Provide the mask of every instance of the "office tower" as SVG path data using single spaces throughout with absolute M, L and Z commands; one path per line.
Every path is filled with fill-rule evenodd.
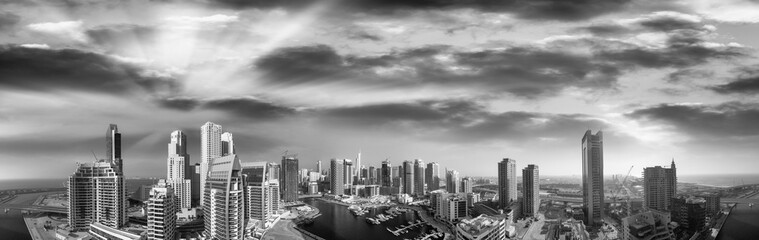
M 190 168 L 189 173 L 191 174 L 190 178 L 191 182 L 190 187 L 191 185 L 191 206 L 194 207 L 199 205 L 201 196 L 200 191 L 200 187 L 201 165 L 200 163 L 196 163 L 192 165 L 190 165 Z
M 368 184 L 372 184 L 373 185 L 378 184 L 377 179 L 376 171 L 374 166 L 370 166 L 367 170 L 368 175 L 367 176 Z
M 108 227 L 115 228 L 121 227 L 127 222 L 126 207 L 127 209 L 126 193 L 123 174 L 117 170 L 119 168 L 112 162 L 104 159 L 93 163 L 77 163 L 77 170 L 69 177 L 67 193 L 69 197 L 68 214 L 68 218 L 69 224 L 74 231 L 80 231 L 89 229 L 90 224 L 96 222 L 100 223 Z
M 242 169 L 241 164 L 237 156 L 233 154 L 214 159 L 212 164 L 209 168 L 204 195 L 203 214 L 204 212 L 204 239 L 243 239 L 244 235 L 245 206 L 244 199 L 244 180 L 241 171 Z
M 499 207 L 503 209 L 508 207 L 510 203 L 517 200 L 517 192 L 516 169 L 516 159 L 505 158 L 500 162 L 498 164 L 498 189 Z
M 274 179 L 278 181 L 280 180 L 281 166 L 277 163 L 267 163 L 267 179 Z
M 459 190 L 463 193 L 471 193 L 474 180 L 469 177 L 463 177 L 461 181 L 461 190 Z
M 523 190 L 522 188 L 523 195 L 522 204 L 523 202 L 522 211 L 524 216 L 536 216 L 540 205 L 539 192 L 539 168 L 535 165 L 531 164 L 522 170 L 523 184 Z
M 361 160 L 361 153 L 359 150 L 354 168 L 355 170 L 355 175 L 359 180 L 364 176 L 360 175 L 362 174 L 361 169 L 362 169 Z
M 392 187 L 393 185 L 393 177 L 392 173 L 393 169 L 392 164 L 388 161 L 386 160 L 382 162 L 381 171 L 381 185 L 387 187 Z
M 236 154 L 235 149 L 233 138 L 233 134 L 228 132 L 225 132 L 221 134 L 221 156 L 225 156 L 233 154 Z
M 354 174 L 353 167 L 353 163 L 351 159 L 344 159 L 343 162 L 343 168 L 344 166 L 343 173 L 343 179 L 344 185 L 353 185 L 353 178 Z M 347 186 L 348 188 L 351 186 Z
M 344 169 L 343 165 L 344 161 L 337 159 L 332 159 L 330 163 L 330 187 L 332 194 L 339 195 L 344 195 L 344 181 L 343 179 L 344 175 L 343 173 Z
M 318 162 L 317 160 L 316 171 L 320 174 L 324 173 L 322 171 L 322 163 L 320 159 Z
M 206 179 L 209 171 L 210 165 L 215 158 L 221 157 L 221 142 L 222 126 L 207 121 L 201 128 L 201 161 L 200 184 L 200 190 L 201 205 L 206 202 L 205 197 Z
M 391 167 L 391 172 L 392 186 L 402 188 L 402 176 L 401 178 L 402 172 L 402 164 L 398 166 Z
M 177 239 L 176 232 L 177 225 L 176 224 L 177 218 L 176 214 L 178 210 L 175 201 L 176 197 L 173 193 L 172 188 L 162 179 L 150 190 L 150 197 L 147 203 L 147 240 L 172 240 Z
M 298 159 L 294 157 L 289 157 L 283 156 L 282 158 L 280 179 L 282 198 L 283 202 L 293 202 L 297 201 L 298 197 Z
M 411 195 L 415 193 L 414 176 L 414 163 L 411 161 L 404 161 L 403 164 L 404 179 L 403 180 L 403 192 L 407 194 Z
M 655 210 L 651 210 L 643 212 L 622 219 L 622 230 L 619 235 L 622 240 L 674 240 L 675 236 L 670 229 L 671 218 L 669 213 Z
M 695 197 L 680 197 L 672 199 L 672 208 L 671 213 L 672 217 L 672 221 L 677 222 L 682 229 L 690 233 L 700 232 L 705 227 L 706 209 L 706 199 Z
M 187 142 L 186 135 L 181 131 L 178 130 L 171 133 L 170 138 L 170 143 L 168 143 L 167 174 L 166 182 L 173 190 L 173 195 L 177 197 L 179 201 L 178 208 L 191 208 L 192 180 L 187 176 L 187 172 L 190 168 L 189 166 L 190 158 L 186 151 Z
M 267 164 L 266 162 L 241 162 L 242 174 L 245 179 L 245 201 L 246 217 L 250 219 L 255 219 L 263 222 L 270 217 L 272 213 L 271 209 L 273 204 L 269 201 L 273 198 L 268 196 L 269 190 L 268 182 L 266 178 Z
M 123 172 L 123 166 L 121 152 L 121 135 L 118 131 L 118 128 L 116 124 L 110 124 L 107 130 L 106 137 L 106 150 L 107 160 L 115 164 L 117 171 L 124 173 Z
M 382 170 L 384 170 L 380 167 L 375 169 L 376 173 L 375 174 L 376 178 L 376 182 L 373 184 L 380 185 L 382 184 L 384 180 L 383 181 Z
M 671 164 L 671 168 L 664 168 L 660 166 L 645 168 L 643 173 L 644 181 L 644 206 L 650 209 L 654 209 L 662 211 L 670 211 L 671 209 L 672 199 L 676 197 L 677 189 L 677 179 L 674 159 Z
M 424 195 L 426 191 L 425 188 L 425 166 L 424 162 L 420 159 L 416 159 L 414 163 L 414 192 L 419 195 Z
M 459 193 L 461 188 L 460 185 L 459 174 L 458 172 L 454 170 L 449 170 L 451 171 L 446 171 L 446 188 L 449 193 Z
M 428 191 L 432 191 L 436 190 L 440 188 L 440 187 L 439 164 L 435 162 L 430 162 L 432 163 L 428 163 L 426 168 L 425 175 L 425 183 L 426 181 Z
M 441 212 L 442 219 L 452 225 L 458 221 L 467 217 L 468 213 L 467 201 L 466 197 L 458 194 L 448 194 L 446 198 L 443 201 Z
M 602 132 L 598 131 L 594 136 L 589 129 L 582 138 L 582 155 L 583 195 L 584 211 L 585 217 L 584 221 L 586 225 L 600 224 L 603 217 L 604 196 L 603 175 L 603 139 Z
M 720 203 L 721 201 L 720 196 L 717 192 L 712 194 L 699 196 L 705 200 L 705 208 L 707 216 L 707 217 L 711 218 L 721 210 L 720 207 Z
M 506 229 L 509 224 L 507 218 L 499 216 L 493 216 L 481 215 L 472 219 L 463 219 L 460 223 L 456 224 L 456 239 L 465 240 L 506 240 L 507 238 Z

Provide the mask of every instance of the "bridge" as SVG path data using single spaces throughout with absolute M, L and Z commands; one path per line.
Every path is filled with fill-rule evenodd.
M 6 204 L 0 206 L 7 209 L 12 209 L 23 210 L 41 212 L 48 212 L 55 213 L 68 214 L 68 209 L 65 207 L 42 206 L 37 205 L 19 204 Z
M 759 198 L 721 198 L 720 201 L 722 203 L 750 203 L 759 204 Z

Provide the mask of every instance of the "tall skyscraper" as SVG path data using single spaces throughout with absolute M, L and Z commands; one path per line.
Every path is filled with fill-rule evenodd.
M 273 203 L 271 202 L 272 198 L 268 196 L 269 190 L 269 185 L 266 178 L 267 164 L 266 162 L 241 162 L 242 170 L 242 174 L 245 179 L 245 208 L 247 212 L 247 218 L 251 219 L 255 219 L 263 222 L 271 216 Z
M 449 170 L 451 171 L 446 171 L 446 190 L 450 193 L 459 193 L 461 188 L 460 185 L 459 173 L 458 172 L 454 170 Z
M 244 222 L 246 213 L 244 199 L 244 181 L 241 170 L 242 170 L 241 163 L 235 154 L 217 158 L 213 160 L 213 164 L 210 166 L 204 194 L 205 194 L 203 207 L 204 217 L 204 231 L 203 235 L 205 239 L 236 239 L 240 240 L 244 238 Z
M 293 202 L 297 201 L 298 197 L 298 174 L 298 159 L 294 157 L 289 157 L 283 156 L 281 166 L 282 171 L 280 176 L 280 180 L 282 196 L 283 201 L 288 202 Z
M 222 130 L 222 126 L 207 121 L 201 128 L 201 162 L 200 183 L 201 205 L 206 203 L 205 195 L 206 180 L 210 166 L 214 159 L 222 156 L 221 138 Z
M 121 153 L 121 135 L 118 131 L 118 128 L 116 124 L 110 124 L 106 134 L 106 153 L 108 161 L 114 163 L 118 171 L 123 173 L 123 165 Z
M 500 162 L 498 164 L 498 189 L 499 207 L 504 208 L 508 207 L 510 203 L 517 200 L 517 192 L 516 169 L 516 159 L 505 158 Z
M 424 195 L 426 190 L 425 185 L 425 165 L 422 159 L 415 159 L 414 166 L 414 188 L 415 188 L 414 192 L 418 195 Z
M 172 189 L 162 178 L 158 183 L 151 188 L 150 197 L 147 202 L 147 240 L 172 240 L 177 239 L 176 229 L 177 227 L 176 223 L 177 219 L 176 214 L 178 210 L 176 204 L 176 196 L 174 196 Z
M 355 173 L 354 176 L 356 176 L 359 180 L 363 177 L 362 174 L 361 155 L 361 151 L 359 151 L 354 168 Z
M 662 211 L 669 211 L 673 209 L 671 207 L 673 198 L 676 198 L 677 188 L 677 184 L 676 167 L 673 159 L 670 168 L 665 168 L 658 166 L 645 168 L 643 173 L 644 181 L 644 206 L 650 209 L 654 209 Z
M 440 188 L 440 187 L 439 164 L 435 162 L 430 162 L 432 163 L 428 163 L 425 172 L 425 181 L 427 185 L 427 188 L 429 192 L 436 190 Z
M 272 215 L 277 215 L 281 214 L 284 207 L 281 200 L 279 176 L 280 173 L 281 165 L 274 163 L 269 162 L 266 169 L 268 178 L 267 181 L 269 191 L 266 196 L 272 198 L 266 201 L 271 203 L 270 209 L 268 209 Z
M 200 205 L 200 201 L 201 197 L 200 188 L 201 165 L 200 163 L 196 163 L 192 165 L 190 165 L 189 175 L 190 173 L 191 187 L 191 206 L 194 207 Z
M 411 195 L 415 193 L 415 189 L 414 180 L 415 180 L 414 173 L 414 163 L 411 161 L 404 161 L 403 164 L 404 179 L 403 186 L 403 192 L 407 194 Z
M 524 216 L 535 216 L 538 212 L 540 204 L 539 191 L 539 171 L 538 166 L 531 164 L 522 170 L 523 184 L 523 200 L 522 212 Z
M 323 174 L 322 169 L 322 162 L 320 159 L 318 162 L 317 160 L 316 168 L 316 172 L 320 173 L 318 174 Z
M 585 218 L 584 221 L 586 225 L 590 225 L 599 224 L 603 217 L 604 196 L 603 175 L 603 139 L 602 132 L 598 131 L 595 135 L 588 129 L 582 139 L 582 167 L 583 181 L 583 198 Z
M 233 134 L 228 132 L 225 132 L 221 134 L 221 156 L 225 156 L 233 154 L 236 154 L 235 149 L 234 141 L 233 138 Z
M 381 185 L 387 187 L 392 187 L 393 185 L 392 168 L 392 164 L 388 161 L 386 160 L 382 162 L 381 171 L 381 177 L 380 175 L 381 181 Z
M 472 178 L 468 177 L 464 177 L 461 181 L 461 192 L 464 193 L 471 193 L 473 192 L 472 189 L 474 182 L 474 181 Z
M 343 162 L 343 168 L 344 166 L 343 175 L 343 180 L 345 185 L 353 185 L 353 179 L 354 175 L 353 162 L 351 159 L 344 159 Z
M 343 179 L 344 175 L 343 173 L 344 169 L 343 164 L 343 160 L 339 159 L 331 159 L 330 164 L 330 187 L 332 194 L 339 195 L 344 195 L 344 181 Z
M 186 151 L 187 142 L 186 135 L 181 131 L 178 130 L 171 133 L 170 138 L 170 142 L 168 145 L 167 172 L 166 182 L 173 190 L 173 195 L 179 199 L 179 208 L 190 208 L 191 206 L 192 191 L 191 180 L 188 176 L 187 173 L 190 168 L 189 166 L 190 158 Z
M 369 167 L 367 170 L 368 175 L 366 176 L 368 181 L 367 185 L 368 184 L 374 185 L 379 184 L 377 181 L 377 176 L 376 171 L 374 166 L 369 166 Z

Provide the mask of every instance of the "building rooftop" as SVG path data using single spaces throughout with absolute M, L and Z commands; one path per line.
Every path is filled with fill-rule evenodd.
M 486 216 L 484 214 L 472 219 L 464 219 L 456 226 L 461 230 L 474 236 L 478 236 L 482 234 L 487 233 L 499 225 L 505 223 L 505 218 L 492 216 Z

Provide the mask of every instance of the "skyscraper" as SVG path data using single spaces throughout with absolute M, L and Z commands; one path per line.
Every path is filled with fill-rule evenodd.
M 591 225 L 600 223 L 603 217 L 604 196 L 603 177 L 603 141 L 602 132 L 598 131 L 594 136 L 589 129 L 582 138 L 582 154 L 583 194 L 583 198 L 585 218 L 584 221 L 586 225 Z
M 234 141 L 233 138 L 233 134 L 228 132 L 225 132 L 221 134 L 221 156 L 225 156 L 233 154 L 236 154 L 235 149 Z
M 339 195 L 344 195 L 344 182 L 343 178 L 344 176 L 343 171 L 344 169 L 343 164 L 343 160 L 337 159 L 331 159 L 330 164 L 330 187 L 332 194 Z
M 204 195 L 203 214 L 204 212 L 204 239 L 236 239 L 241 240 L 244 236 L 245 205 L 244 200 L 244 180 L 241 171 L 242 169 L 241 164 L 237 156 L 234 154 L 214 159 L 209 169 Z
M 416 159 L 414 165 L 414 186 L 415 190 L 414 190 L 417 195 L 424 195 L 425 193 L 425 166 L 423 160 L 420 159 Z
M 449 170 L 451 171 L 446 171 L 446 188 L 449 193 L 459 193 L 461 188 L 460 185 L 459 174 L 458 172 L 454 170 Z
M 187 142 L 186 135 L 181 131 L 178 130 L 171 133 L 170 138 L 170 142 L 168 145 L 167 172 L 166 182 L 173 190 L 173 195 L 179 199 L 179 208 L 190 208 L 191 206 L 192 191 L 191 187 L 191 179 L 189 179 L 187 173 L 190 168 L 189 166 L 190 158 L 186 151 Z
M 361 152 L 360 150 L 357 156 L 356 161 L 354 168 L 355 173 L 354 176 L 356 176 L 359 180 L 363 177 L 362 174 L 361 156 Z
M 322 163 L 320 159 L 318 162 L 317 160 L 316 170 L 319 174 L 323 174 L 322 169 Z
M 531 164 L 522 170 L 523 184 L 523 201 L 522 212 L 524 216 L 536 216 L 540 205 L 539 192 L 539 171 L 538 166 Z
M 116 124 L 110 124 L 106 134 L 106 153 L 108 161 L 114 163 L 118 171 L 123 173 L 123 166 L 121 152 L 121 135 L 118 131 L 118 128 Z
M 386 160 L 382 162 L 381 170 L 381 174 L 380 179 L 381 177 L 381 183 L 380 183 L 382 186 L 389 187 L 393 186 L 393 180 L 391 170 L 392 172 L 392 164 L 388 161 Z
M 201 128 L 201 164 L 200 181 L 201 205 L 206 202 L 205 197 L 206 179 L 209 171 L 210 165 L 214 159 L 221 156 L 222 151 L 221 142 L 222 126 L 207 121 Z
M 650 209 L 654 209 L 662 211 L 669 211 L 673 209 L 671 207 L 673 198 L 676 198 L 677 188 L 677 181 L 675 162 L 672 159 L 671 168 L 665 168 L 658 166 L 645 168 L 643 173 L 644 181 L 644 206 Z
M 245 179 L 245 208 L 247 212 L 247 218 L 259 220 L 260 221 L 264 221 L 272 215 L 272 206 L 271 197 L 268 196 L 269 190 L 268 182 L 266 178 L 267 164 L 266 162 L 241 162 L 242 170 L 242 174 Z
M 410 195 L 414 194 L 416 189 L 413 187 L 415 187 L 414 182 L 415 179 L 414 174 L 414 163 L 411 161 L 404 161 L 403 164 L 404 179 L 403 188 L 403 192 Z
M 439 164 L 435 162 L 430 162 L 432 163 L 428 163 L 425 172 L 425 183 L 426 181 L 428 191 L 433 191 L 439 189 L 440 187 Z
M 508 207 L 510 203 L 517 200 L 517 192 L 516 169 L 516 160 L 508 158 L 504 158 L 501 162 L 498 163 L 498 189 L 499 207 L 504 208 Z
M 201 165 L 200 163 L 196 163 L 192 165 L 190 165 L 189 175 L 190 173 L 191 187 L 191 206 L 194 207 L 199 205 L 201 197 L 200 188 Z
M 464 193 L 472 193 L 472 189 L 474 181 L 472 178 L 468 177 L 464 177 L 461 181 L 461 192 Z
M 171 240 L 176 239 L 177 218 L 176 214 L 178 210 L 176 204 L 175 197 L 171 188 L 162 178 L 158 183 L 151 188 L 150 197 L 147 202 L 147 240 Z
M 294 157 L 289 157 L 283 156 L 282 159 L 280 180 L 282 196 L 282 200 L 286 202 L 293 202 L 297 201 L 298 197 L 298 174 L 298 159 Z
M 343 168 L 344 166 L 343 173 L 343 180 L 345 185 L 353 185 L 353 179 L 354 175 L 353 162 L 351 159 L 344 159 L 343 162 Z

